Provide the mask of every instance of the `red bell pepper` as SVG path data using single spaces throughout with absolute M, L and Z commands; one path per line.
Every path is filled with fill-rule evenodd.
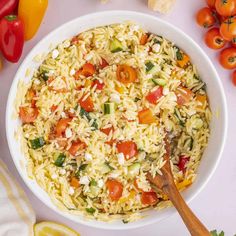
M 14 15 L 9 15 L 0 20 L 0 48 L 2 52 L 2 53 L 7 60 L 14 63 L 19 61 L 17 60 L 19 60 L 23 50 L 24 42 L 24 29 L 22 21 L 19 19 Z
M 18 1 L 20 0 L 0 0 L 0 19 L 1 19 L 5 16 L 13 13 L 16 8 L 18 4 Z

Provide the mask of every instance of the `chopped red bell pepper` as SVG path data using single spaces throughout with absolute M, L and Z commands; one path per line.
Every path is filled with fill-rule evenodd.
M 1 0 L 0 3 L 0 19 L 4 18 L 3 17 L 13 13 L 16 8 L 18 4 L 18 1 L 20 0 Z
M 186 164 L 189 162 L 190 158 L 191 157 L 183 156 L 183 155 L 179 157 L 178 167 L 180 171 L 182 171 L 184 174 L 186 170 Z
M 93 88 L 96 84 L 96 90 L 102 90 L 105 85 L 104 83 L 99 81 L 99 79 L 98 81 L 97 79 L 93 81 L 92 86 Z
M 107 61 L 103 58 L 102 59 L 100 65 L 99 65 L 101 69 L 103 69 L 109 65 Z
M 19 19 L 14 15 L 8 15 L 10 16 L 5 16 L 0 22 L 0 48 L 5 58 L 9 61 L 15 63 L 20 59 L 23 50 L 24 42 L 24 29 L 22 21 Z

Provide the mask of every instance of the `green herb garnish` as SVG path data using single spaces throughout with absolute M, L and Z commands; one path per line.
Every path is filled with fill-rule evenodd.
M 62 167 L 64 162 L 66 158 L 66 155 L 62 153 L 60 154 L 59 155 L 55 161 L 54 164 L 59 167 Z
M 91 208 L 86 208 L 86 211 L 90 214 L 94 214 L 96 210 L 94 208 L 90 207 Z
M 30 140 L 31 146 L 31 148 L 35 150 L 36 149 L 38 149 L 44 146 L 46 142 L 45 141 L 43 137 L 39 137 L 41 138 L 35 138 L 37 139 Z

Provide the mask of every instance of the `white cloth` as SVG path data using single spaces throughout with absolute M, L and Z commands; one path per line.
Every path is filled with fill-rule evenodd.
M 33 236 L 33 226 L 35 222 L 35 214 L 32 209 L 30 204 L 25 194 L 18 184 L 15 180 L 13 176 L 10 175 L 9 171 L 4 163 L 0 160 L 0 236 Z

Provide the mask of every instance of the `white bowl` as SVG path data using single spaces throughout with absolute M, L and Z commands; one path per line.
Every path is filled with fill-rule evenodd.
M 220 159 L 225 141 L 227 128 L 227 113 L 225 96 L 222 85 L 215 69 L 210 60 L 199 46 L 186 34 L 170 24 L 153 16 L 147 15 L 141 13 L 125 11 L 108 11 L 88 15 L 80 17 L 63 25 L 52 32 L 37 44 L 25 59 L 17 72 L 10 91 L 8 99 L 6 115 L 6 130 L 9 148 L 16 167 L 21 176 L 27 185 L 36 196 L 49 207 L 58 213 L 76 222 L 89 226 L 106 229 L 122 229 L 135 228 L 156 222 L 169 216 L 176 211 L 173 207 L 159 211 L 151 210 L 145 213 L 146 217 L 136 222 L 124 224 L 120 221 L 110 223 L 106 223 L 93 220 L 87 220 L 82 217 L 73 215 L 60 211 L 51 201 L 46 192 L 43 191 L 34 180 L 29 179 L 26 172 L 24 155 L 20 152 L 20 142 L 15 139 L 14 134 L 20 124 L 19 120 L 13 120 L 12 115 L 14 107 L 14 102 L 17 91 L 17 83 L 22 79 L 26 81 L 30 79 L 29 77 L 25 78 L 26 68 L 37 68 L 40 63 L 36 63 L 32 60 L 36 55 L 49 52 L 49 46 L 52 42 L 55 45 L 62 41 L 91 28 L 116 23 L 120 23 L 129 20 L 135 21 L 147 30 L 151 32 L 162 36 L 173 42 L 185 51 L 190 56 L 192 61 L 196 66 L 201 77 L 206 84 L 213 116 L 211 124 L 211 133 L 208 146 L 204 153 L 198 172 L 198 176 L 193 185 L 183 192 L 184 199 L 188 202 L 194 198 L 204 187 L 214 172 Z

